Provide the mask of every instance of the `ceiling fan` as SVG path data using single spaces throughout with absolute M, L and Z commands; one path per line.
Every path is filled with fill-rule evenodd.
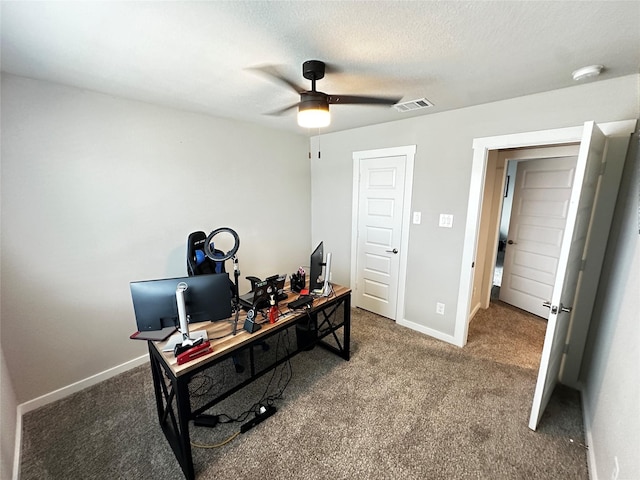
M 298 125 L 307 128 L 319 128 L 328 126 L 330 122 L 329 104 L 353 104 L 390 106 L 397 103 L 402 97 L 386 97 L 350 95 L 337 95 L 324 93 L 316 90 L 316 81 L 322 79 L 325 75 L 325 63 L 318 60 L 309 60 L 302 63 L 302 71 L 303 77 L 311 81 L 311 90 L 307 90 L 283 75 L 271 66 L 257 69 L 284 83 L 296 91 L 300 96 L 300 101 L 279 110 L 270 113 L 270 115 L 281 115 L 297 107 L 298 111 Z

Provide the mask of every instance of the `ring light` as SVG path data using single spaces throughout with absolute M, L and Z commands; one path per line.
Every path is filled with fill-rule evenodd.
M 213 230 L 206 239 L 204 246 L 204 251 L 207 257 L 215 261 L 224 261 L 230 258 L 234 257 L 238 250 L 240 242 L 238 234 L 232 229 L 227 227 L 223 227 Z M 211 244 L 214 236 L 220 233 L 228 233 L 232 235 L 234 239 L 234 244 L 233 248 L 226 253 L 222 255 L 215 255 L 211 248 Z

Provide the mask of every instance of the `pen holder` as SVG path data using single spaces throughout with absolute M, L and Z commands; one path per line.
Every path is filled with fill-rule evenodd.
M 298 293 L 305 288 L 306 280 L 306 275 L 298 273 L 295 273 L 290 276 L 291 291 Z

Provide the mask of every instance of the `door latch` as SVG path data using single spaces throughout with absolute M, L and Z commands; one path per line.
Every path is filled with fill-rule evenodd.
M 561 302 L 560 305 L 560 311 L 568 313 L 572 311 L 572 307 L 565 307 Z
M 565 307 L 561 302 L 560 304 L 560 308 L 551 305 L 551 302 L 547 301 L 544 301 L 542 305 L 547 308 L 550 308 L 552 314 L 557 314 L 560 309 L 560 312 L 568 313 L 572 311 L 572 307 Z

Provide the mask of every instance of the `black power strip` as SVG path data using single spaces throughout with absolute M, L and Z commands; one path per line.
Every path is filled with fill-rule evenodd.
M 241 433 L 245 433 L 249 430 L 257 425 L 269 417 L 273 415 L 277 411 L 276 407 L 272 406 L 267 406 L 262 412 L 258 414 L 251 420 L 242 425 L 240 429 Z

